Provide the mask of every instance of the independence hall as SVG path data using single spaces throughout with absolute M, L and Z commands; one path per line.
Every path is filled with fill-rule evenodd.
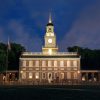
M 20 59 L 19 74 L 19 81 L 23 83 L 24 82 L 41 83 L 63 83 L 77 82 L 86 81 L 92 81 L 94 82 L 99 81 L 100 73 L 98 70 L 81 70 L 81 65 L 80 61 L 81 57 L 77 52 L 60 52 L 58 51 L 59 47 L 57 45 L 56 40 L 56 36 L 54 30 L 54 26 L 52 22 L 51 16 L 49 16 L 49 21 L 47 25 L 46 26 L 46 32 L 44 38 L 44 44 L 42 48 L 42 52 L 23 52 L 19 59 Z

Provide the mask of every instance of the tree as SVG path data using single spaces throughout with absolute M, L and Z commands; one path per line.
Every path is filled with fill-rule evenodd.
M 21 53 L 25 51 L 25 48 L 19 44 L 13 43 L 11 43 L 11 50 L 9 51 L 8 58 L 8 63 L 9 61 L 8 65 L 8 69 L 10 70 L 14 69 L 12 70 L 18 70 L 19 68 L 19 58 L 21 54 Z
M 100 50 L 92 50 L 87 48 L 77 47 L 79 46 L 74 46 L 72 47 L 68 47 L 68 51 L 71 52 L 78 52 L 81 56 L 81 65 L 82 69 L 100 69 L 100 60 L 99 62 L 100 58 Z
M 4 71 L 6 68 L 6 45 L 2 43 L 0 43 L 0 72 Z
M 19 66 L 19 58 L 22 52 L 26 50 L 25 49 L 22 45 L 14 43 L 9 44 L 11 45 L 11 49 L 12 50 L 8 50 L 7 46 L 7 44 L 1 43 L 0 44 L 0 72 L 7 70 L 5 69 L 10 70 L 18 70 Z M 7 56 L 8 58 L 8 69 L 7 66 Z M 8 51 L 7 53 L 7 49 Z

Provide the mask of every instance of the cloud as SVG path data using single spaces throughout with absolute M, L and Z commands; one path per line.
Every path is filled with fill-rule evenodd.
M 35 33 L 31 34 L 32 31 L 34 31 L 30 29 L 32 28 L 29 28 L 21 23 L 20 21 L 12 20 L 11 20 L 8 25 L 8 28 L 11 33 L 10 34 L 12 43 L 13 42 L 19 43 L 25 46 L 28 51 L 38 51 L 41 49 L 39 48 L 43 46 L 42 45 L 41 46 L 42 42 L 39 36 Z
M 60 44 L 60 47 L 63 47 L 64 51 L 68 46 L 72 46 L 77 45 L 83 47 L 88 47 L 93 49 L 97 48 L 97 49 L 99 48 L 100 50 L 100 8 L 99 4 L 100 6 L 100 1 L 99 1 L 95 3 L 90 5 L 91 6 L 86 6 L 80 14 L 79 18 L 72 24 L 71 28 L 67 34 L 66 32 L 66 34 L 63 38 Z
M 7 43 L 8 39 L 8 35 L 4 26 L 0 26 L 0 42 Z

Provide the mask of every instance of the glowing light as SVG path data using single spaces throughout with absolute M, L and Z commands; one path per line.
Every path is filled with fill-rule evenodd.
M 38 79 L 39 79 L 39 73 L 35 73 L 35 78 Z
M 20 71 L 20 73 L 23 73 L 23 71 Z
M 52 49 L 49 49 L 48 53 L 51 55 L 52 53 Z
M 81 71 L 78 71 L 78 75 L 80 72 Z
M 85 81 L 85 77 L 82 77 L 82 81 Z
M 32 79 L 32 72 L 30 72 L 29 75 L 29 79 Z
M 30 79 L 32 79 L 32 76 L 29 76 Z
M 39 79 L 39 77 L 40 76 L 36 75 L 36 79 Z

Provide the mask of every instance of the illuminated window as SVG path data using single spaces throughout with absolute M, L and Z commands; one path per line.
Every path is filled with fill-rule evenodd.
M 35 66 L 38 67 L 39 67 L 39 61 L 35 61 Z
M 67 61 L 67 67 L 70 67 L 70 61 Z
M 33 75 L 32 72 L 29 72 L 29 79 L 32 79 Z
M 54 61 L 54 67 L 57 67 L 57 61 Z
M 22 72 L 21 75 L 22 73 L 22 79 L 26 79 L 26 72 Z
M 23 67 L 26 67 L 26 61 L 23 61 Z
M 33 62 L 31 61 L 29 61 L 29 67 L 33 67 Z
M 39 79 L 39 73 L 37 73 L 39 72 L 35 73 L 35 78 L 38 79 Z
M 77 67 L 77 61 L 73 61 L 73 66 L 76 67 Z
M 85 81 L 86 80 L 85 76 L 82 76 L 82 81 Z
M 46 73 L 42 73 L 42 79 L 46 79 Z
M 46 61 L 42 61 L 42 67 L 46 67 Z
M 64 61 L 60 61 L 60 67 L 64 67 Z
M 52 66 L 52 62 L 50 61 L 48 61 L 48 67 L 51 67 Z
M 67 79 L 71 79 L 71 73 L 69 72 L 67 72 Z

